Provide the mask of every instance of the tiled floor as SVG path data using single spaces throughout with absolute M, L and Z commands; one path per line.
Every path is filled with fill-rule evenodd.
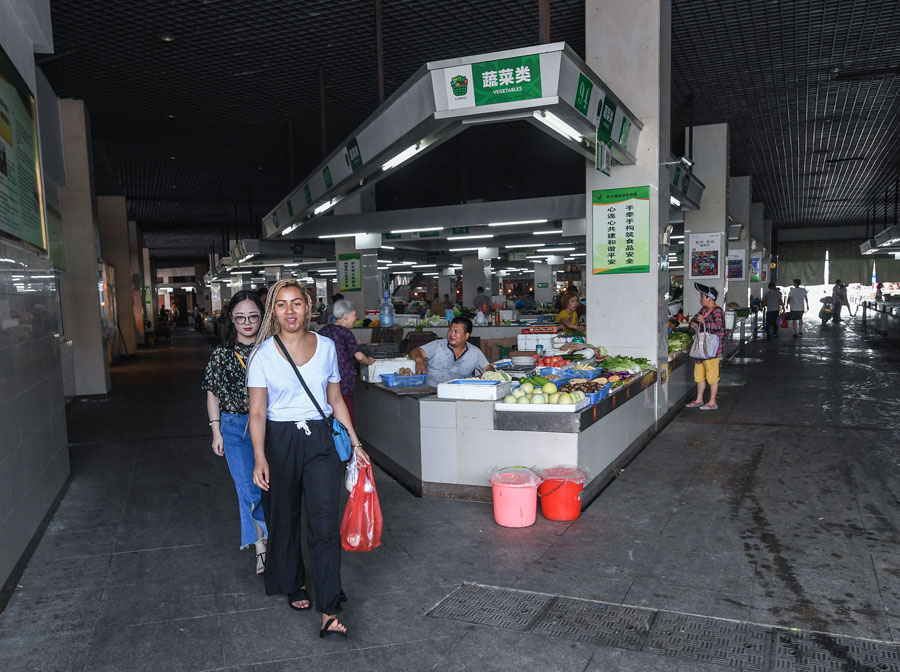
M 223 460 L 211 453 L 199 381 L 209 346 L 193 332 L 175 332 L 174 345 L 141 352 L 138 360 L 113 368 L 114 390 L 109 401 L 78 403 L 68 412 L 73 471 L 71 484 L 0 620 L 0 670 L 27 670 L 521 670 L 722 670 L 720 666 L 425 616 L 431 608 L 465 581 L 663 610 L 900 642 L 900 450 L 892 424 L 900 414 L 900 352 L 847 324 L 837 327 L 807 325 L 807 337 L 758 342 L 724 369 L 719 412 L 683 411 L 574 524 L 539 522 L 521 531 L 495 526 L 489 504 L 415 498 L 381 472 L 376 477 L 385 518 L 384 546 L 369 554 L 344 553 L 343 582 L 350 599 L 345 614 L 351 637 L 345 642 L 319 640 L 315 615 L 288 610 L 283 597 L 266 597 L 249 551 L 239 552 L 234 490 Z

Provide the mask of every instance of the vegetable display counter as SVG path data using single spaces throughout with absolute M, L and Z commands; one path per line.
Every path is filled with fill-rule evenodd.
M 492 468 L 516 465 L 544 468 L 565 464 L 586 468 L 591 479 L 586 487 L 582 506 L 586 506 L 673 415 L 694 390 L 691 361 L 678 352 L 662 368 L 660 373 L 653 369 L 635 377 L 596 404 L 578 411 L 534 413 L 496 410 L 495 402 L 439 399 L 432 388 L 388 388 L 380 384 L 357 381 L 354 399 L 357 432 L 377 464 L 417 495 L 490 501 L 491 495 L 488 476 Z

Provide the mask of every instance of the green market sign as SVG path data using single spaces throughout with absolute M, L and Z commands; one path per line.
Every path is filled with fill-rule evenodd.
M 650 269 L 650 186 L 642 186 L 592 191 L 592 249 L 593 274 L 649 273 Z
M 593 84 L 591 80 L 583 74 L 579 73 L 578 83 L 574 101 L 574 108 L 587 117 L 590 98 L 593 88 Z
M 355 137 L 351 142 L 346 145 L 347 156 L 347 160 L 352 172 L 355 172 L 363 166 L 363 160 L 360 151 L 357 139 Z
M 326 188 L 330 189 L 333 185 L 333 178 L 330 169 L 330 167 L 326 165 L 323 169 L 322 173 Z
M 528 55 L 464 65 L 443 70 L 449 109 L 457 109 L 542 98 L 540 62 L 540 54 Z

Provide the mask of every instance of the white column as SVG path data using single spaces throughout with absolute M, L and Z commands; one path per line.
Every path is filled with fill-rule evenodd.
M 765 287 L 773 278 L 771 276 L 772 269 L 770 268 L 773 257 L 772 253 L 773 223 L 771 219 L 763 219 L 763 233 L 765 253 L 763 260 L 762 276 L 761 280 Z
M 553 297 L 554 289 L 553 284 L 553 268 L 549 263 L 534 262 L 534 296 L 535 300 L 538 304 L 551 302 Z
M 476 256 L 465 256 L 462 258 L 463 270 L 463 306 L 472 308 L 478 287 L 490 289 L 490 277 L 491 261 L 481 259 Z
M 115 279 L 117 328 L 121 336 L 121 343 L 125 351 L 117 354 L 136 354 L 136 339 L 134 319 L 134 296 L 132 290 L 132 265 L 126 202 L 124 196 L 97 196 L 97 205 L 102 259 L 115 268 Z M 117 353 L 120 343 L 114 342 L 113 351 Z
M 761 203 L 752 203 L 750 209 L 750 214 L 751 222 L 750 226 L 751 236 L 751 249 L 753 246 L 753 241 L 755 241 L 756 250 L 752 249 L 748 253 L 750 259 L 758 258 L 760 272 L 765 269 L 766 262 L 764 252 L 765 229 L 764 224 L 764 205 Z M 750 295 L 755 298 L 761 298 L 766 284 L 762 283 L 761 276 L 759 281 L 749 283 Z
M 734 224 L 742 224 L 740 240 L 728 240 L 728 251 L 742 253 L 742 278 L 728 278 L 727 301 L 732 301 L 743 307 L 749 306 L 749 244 L 751 224 L 751 194 L 752 182 L 749 176 L 731 177 L 730 182 L 729 210 Z
M 455 297 L 456 277 L 455 273 L 451 275 L 441 275 L 438 279 L 438 286 L 439 298 L 443 301 L 445 294 L 449 296 L 451 303 L 455 303 Z
M 87 111 L 82 101 L 63 98 L 60 102 L 60 118 L 66 169 L 67 185 L 59 188 L 66 260 L 66 273 L 60 284 L 61 303 L 63 308 L 65 336 L 72 340 L 75 380 L 75 395 L 80 396 L 106 395 L 111 388 L 106 343 L 102 330 L 98 289 L 99 274 L 98 263 L 100 256 L 99 234 L 92 183 L 93 171 L 89 139 Z
M 354 238 L 336 238 L 336 254 L 360 253 L 362 291 L 342 292 L 347 300 L 352 301 L 361 320 L 365 310 L 377 310 L 382 301 L 384 288 L 382 274 L 377 268 L 377 253 L 380 246 L 380 234 L 377 238 L 378 245 L 357 250 Z M 346 214 L 357 214 L 365 212 L 373 212 L 375 208 L 375 193 L 374 188 L 361 191 L 339 202 L 334 209 L 335 215 Z M 337 293 L 341 290 L 334 284 L 333 293 Z M 376 239 L 372 237 L 373 246 Z
M 650 186 L 649 272 L 603 275 L 588 274 L 586 278 L 587 314 L 587 341 L 605 346 L 612 352 L 647 358 L 664 366 L 667 359 L 666 316 L 664 296 L 668 286 L 668 272 L 659 273 L 660 237 L 669 223 L 669 192 L 667 167 L 659 165 L 668 159 L 670 143 L 670 100 L 671 0 L 588 0 L 586 4 L 586 62 L 637 116 L 643 123 L 634 165 L 614 165 L 611 177 L 606 177 L 591 165 L 586 170 L 587 256 L 585 263 L 592 264 L 591 252 L 599 241 L 593 239 L 592 191 L 598 189 Z
M 699 294 L 694 286 L 695 282 L 716 287 L 721 298 L 725 281 L 726 227 L 728 219 L 729 157 L 729 131 L 727 123 L 693 127 L 694 174 L 706 185 L 702 198 L 700 210 L 684 212 L 685 246 L 684 273 L 684 314 L 695 314 L 700 308 Z M 691 263 L 690 234 L 721 233 L 722 243 L 719 252 L 719 278 L 690 279 Z

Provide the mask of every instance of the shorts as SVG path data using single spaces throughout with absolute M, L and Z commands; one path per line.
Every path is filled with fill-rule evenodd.
M 707 382 L 710 386 L 719 382 L 719 370 L 720 358 L 716 357 L 698 362 L 695 361 L 694 372 L 694 379 L 696 383 Z
M 803 310 L 797 311 L 790 311 L 787 315 L 787 319 L 792 320 L 802 320 L 803 316 Z

